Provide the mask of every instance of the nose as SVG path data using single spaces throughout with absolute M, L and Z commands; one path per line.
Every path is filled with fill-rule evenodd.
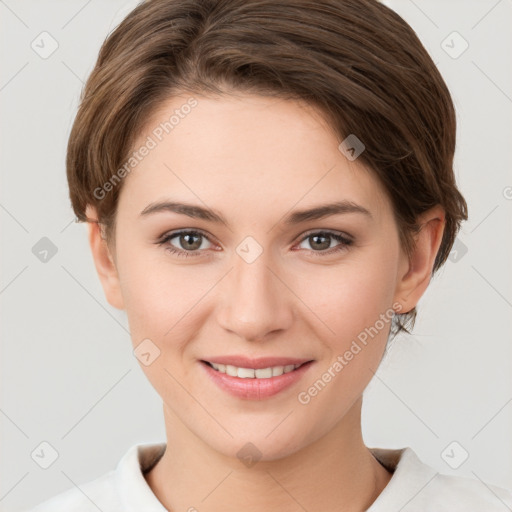
M 276 334 L 289 328 L 293 320 L 293 294 L 284 280 L 263 252 L 255 261 L 249 263 L 237 255 L 234 256 L 234 267 L 226 277 L 222 293 L 221 305 L 218 311 L 218 323 L 226 330 L 247 341 L 255 341 L 268 339 L 271 334 Z

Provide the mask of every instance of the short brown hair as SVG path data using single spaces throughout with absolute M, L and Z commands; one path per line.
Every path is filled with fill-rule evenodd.
M 85 212 L 87 204 L 95 207 L 108 240 L 113 241 L 117 204 L 122 183 L 100 198 L 94 191 L 106 184 L 126 160 L 137 137 L 147 121 L 163 102 L 178 93 L 225 94 L 232 90 L 306 101 L 322 110 L 341 140 L 354 133 L 366 147 L 359 158 L 379 179 L 392 202 L 402 245 L 409 255 L 413 247 L 418 215 L 436 205 L 441 205 L 446 213 L 446 225 L 432 274 L 446 261 L 462 220 L 467 220 L 467 204 L 457 188 L 453 171 L 456 131 L 455 111 L 448 89 L 435 65 L 411 27 L 393 11 L 376 0 L 149 0 L 139 4 L 106 39 L 101 48 L 97 62 L 83 89 L 79 109 L 69 138 L 66 164 L 71 202 L 78 220 L 87 221 Z M 415 309 L 397 316 L 396 333 L 414 326 Z

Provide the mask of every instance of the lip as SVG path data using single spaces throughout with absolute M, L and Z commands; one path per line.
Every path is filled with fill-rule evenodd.
M 203 361 L 213 363 L 230 365 L 242 368 L 246 368 L 261 369 L 275 366 L 298 365 L 311 361 L 311 359 L 302 358 L 278 357 L 268 357 L 250 358 L 240 355 L 227 355 L 225 356 L 221 356 L 209 358 L 203 358 Z
M 241 360 L 233 357 L 229 361 L 240 361 L 235 366 L 250 368 L 266 368 L 269 366 L 277 366 L 284 365 L 282 361 L 289 364 L 302 364 L 300 367 L 288 373 L 269 378 L 243 378 L 235 377 L 219 372 L 202 360 L 200 364 L 209 377 L 220 389 L 237 398 L 248 400 L 263 400 L 274 396 L 297 383 L 301 380 L 304 375 L 315 362 L 312 360 L 300 360 L 288 358 L 265 358 L 254 360 L 242 358 L 245 362 L 240 364 Z M 228 358 L 212 358 L 211 362 L 222 364 L 227 364 L 220 361 L 228 361 Z M 260 366 L 249 366 L 256 364 Z M 273 364 L 268 364 L 270 360 Z

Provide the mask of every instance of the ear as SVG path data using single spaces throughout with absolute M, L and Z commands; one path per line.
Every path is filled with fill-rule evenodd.
M 445 226 L 445 211 L 439 204 L 419 216 L 418 222 L 421 227 L 420 232 L 414 236 L 415 247 L 409 259 L 402 250 L 402 258 L 399 270 L 398 279 L 395 295 L 395 301 L 401 304 L 402 308 L 396 312 L 403 313 L 411 311 L 417 304 L 419 300 L 429 285 L 432 274 L 433 265 L 441 243 Z
M 120 309 L 124 309 L 124 303 L 121 291 L 120 282 L 114 258 L 112 255 L 98 223 L 94 222 L 88 222 L 88 238 L 95 266 L 107 300 L 113 307 Z M 87 218 L 97 220 L 97 213 L 94 207 L 87 206 L 86 213 Z

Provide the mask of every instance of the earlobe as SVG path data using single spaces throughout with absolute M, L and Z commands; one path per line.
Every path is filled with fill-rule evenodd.
M 405 313 L 411 311 L 417 304 L 429 285 L 436 256 L 438 252 L 443 236 L 445 224 L 445 212 L 441 206 L 437 205 L 420 216 L 418 220 L 421 229 L 415 237 L 415 246 L 409 259 L 404 255 L 399 271 L 395 299 L 401 306 L 399 313 Z
M 102 235 L 102 230 L 100 226 L 97 222 L 88 222 L 88 235 L 89 243 L 95 266 L 107 300 L 113 307 L 123 310 L 124 306 L 120 283 L 115 261 L 108 246 L 106 241 Z M 96 212 L 88 206 L 87 211 L 87 217 L 90 219 L 97 219 Z

